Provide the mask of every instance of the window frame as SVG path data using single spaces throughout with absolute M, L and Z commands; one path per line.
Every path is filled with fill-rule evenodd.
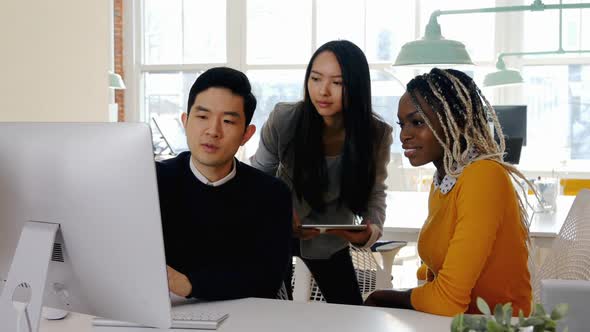
M 124 15 L 124 55 L 126 78 L 126 121 L 136 121 L 147 122 L 147 112 L 144 108 L 145 97 L 143 93 L 145 88 L 144 73 L 169 73 L 204 70 L 214 66 L 225 65 L 246 72 L 253 70 L 293 69 L 305 70 L 307 64 L 247 64 L 247 0 L 226 0 L 226 57 L 227 61 L 223 63 L 183 64 L 149 65 L 143 63 L 143 1 L 124 0 L 124 5 L 127 9 Z M 494 55 L 491 59 L 474 63 L 477 68 L 491 69 L 495 68 L 496 57 L 501 52 L 523 50 L 524 44 L 524 12 L 516 12 L 509 14 L 502 13 L 495 16 L 494 36 L 495 35 Z M 525 66 L 583 64 L 590 64 L 590 56 L 559 58 L 548 56 L 538 58 L 516 57 L 509 57 L 505 58 L 507 66 L 522 70 Z M 501 88 L 492 90 L 483 90 L 490 102 L 497 105 L 506 104 L 526 103 L 526 98 L 522 89 L 516 88 Z M 414 11 L 415 18 L 413 27 L 414 39 L 421 38 L 428 17 L 421 17 L 421 11 L 420 0 L 416 0 Z M 312 52 L 318 47 L 317 42 L 317 4 L 319 0 L 311 0 L 311 39 L 310 48 Z M 370 70 L 391 70 L 391 64 L 387 62 L 369 62 Z M 495 6 L 513 5 L 517 4 L 506 0 L 495 0 Z M 364 37 L 366 42 L 366 33 Z

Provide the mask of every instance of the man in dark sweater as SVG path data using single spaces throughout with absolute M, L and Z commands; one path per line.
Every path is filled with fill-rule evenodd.
M 290 267 L 292 208 L 290 191 L 286 185 L 275 178 L 238 161 L 234 156 L 239 146 L 244 145 L 256 130 L 250 123 L 256 104 L 249 81 L 243 73 L 226 67 L 218 67 L 206 71 L 197 78 L 189 93 L 187 112 L 182 114 L 182 121 L 185 128 L 190 152 L 185 152 L 172 159 L 157 163 L 158 184 L 170 291 L 178 295 L 209 300 L 218 300 L 251 297 L 275 298 Z

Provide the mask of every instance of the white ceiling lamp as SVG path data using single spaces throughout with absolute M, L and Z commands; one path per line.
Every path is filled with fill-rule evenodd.
M 559 42 L 557 50 L 549 51 L 521 52 L 511 52 L 499 53 L 496 65 L 497 71 L 486 75 L 483 82 L 484 87 L 497 87 L 515 84 L 523 83 L 524 81 L 520 72 L 514 69 L 508 69 L 505 64 L 503 58 L 509 56 L 521 56 L 530 55 L 537 56 L 567 54 L 573 54 L 590 53 L 590 50 L 575 50 L 567 51 L 562 48 L 562 8 L 560 8 L 559 23 Z
M 442 36 L 440 24 L 438 22 L 438 17 L 444 15 L 478 13 L 494 13 L 528 11 L 536 11 L 590 8 L 590 3 L 568 4 L 552 4 L 546 5 L 540 0 L 536 0 L 530 5 L 514 6 L 494 7 L 470 9 L 446 10 L 443 11 L 439 10 L 433 12 L 426 27 L 424 36 L 419 40 L 409 42 L 403 45 L 393 66 L 426 65 L 459 65 L 472 64 L 471 59 L 464 46 L 461 42 L 447 39 Z

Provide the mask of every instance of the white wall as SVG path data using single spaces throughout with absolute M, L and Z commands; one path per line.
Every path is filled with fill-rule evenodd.
M 54 1 L 36 0 L 0 0 L 0 121 L 108 121 L 109 93 L 107 79 L 107 72 L 110 67 L 110 8 L 109 1 L 63 0 Z

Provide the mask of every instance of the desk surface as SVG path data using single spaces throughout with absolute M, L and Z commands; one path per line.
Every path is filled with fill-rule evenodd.
M 387 204 L 383 240 L 403 240 L 413 242 L 417 241 L 420 230 L 428 214 L 428 192 L 410 192 L 388 191 L 386 201 Z M 560 195 L 557 199 L 557 208 L 555 212 L 536 213 L 532 214 L 532 221 L 530 229 L 530 234 L 532 238 L 552 238 L 556 236 L 564 222 L 575 197 L 573 196 L 564 196 Z M 533 203 L 532 197 L 529 203 Z
M 224 332 L 240 331 L 245 332 L 274 332 L 278 331 L 287 332 L 318 331 L 326 332 L 367 331 L 426 332 L 449 331 L 451 318 L 427 314 L 410 310 L 377 308 L 319 303 L 306 303 L 277 300 L 249 298 L 239 300 L 204 303 L 196 304 L 197 307 L 207 307 L 207 309 L 228 312 L 230 316 L 220 327 L 217 331 Z M 137 332 L 143 329 L 101 328 L 92 329 L 90 316 L 72 313 L 62 321 L 42 321 L 40 332 L 104 332 L 108 331 L 117 332 Z M 152 332 L 169 331 L 157 329 L 148 329 Z

